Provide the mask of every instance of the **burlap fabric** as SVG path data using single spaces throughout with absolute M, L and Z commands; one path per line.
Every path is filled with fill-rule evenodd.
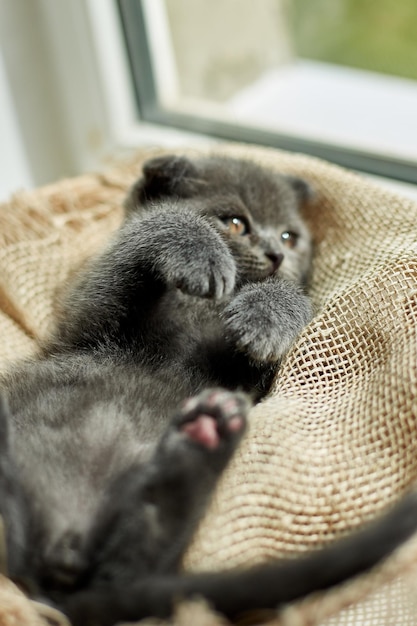
M 311 291 L 317 314 L 288 356 L 268 398 L 251 412 L 250 432 L 222 480 L 209 511 L 186 558 L 184 566 L 190 569 L 212 569 L 247 565 L 272 557 L 292 556 L 327 543 L 353 529 L 397 500 L 417 477 L 417 363 L 417 204 L 377 187 L 360 176 L 312 158 L 248 146 L 222 146 L 215 151 L 250 158 L 279 170 L 303 176 L 312 182 L 318 195 L 306 215 L 317 243 Z M 83 176 L 29 193 L 20 193 L 0 209 L 0 293 L 1 367 L 36 350 L 36 339 L 44 335 L 53 322 L 54 295 L 71 271 L 102 245 L 121 220 L 120 203 L 129 184 L 137 177 L 142 161 L 156 153 L 147 151 L 103 174 Z M 319 594 L 268 618 L 271 624 L 290 626 L 334 625 L 347 626 L 417 626 L 417 540 L 416 536 L 373 572 L 328 593 Z M 175 623 L 179 626 L 217 626 L 223 622 L 200 603 L 180 607 Z M 0 624 L 36 624 L 31 618 L 14 620 L 15 613 L 27 600 L 10 593 L 5 581 L 0 588 Z

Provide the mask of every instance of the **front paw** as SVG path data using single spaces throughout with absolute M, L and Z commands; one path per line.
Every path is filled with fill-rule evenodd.
M 140 222 L 141 233 L 147 258 L 146 262 L 167 285 L 181 289 L 185 294 L 201 297 L 210 297 L 219 299 L 234 292 L 236 277 L 236 263 L 228 247 L 217 231 L 209 224 L 205 218 L 186 208 L 165 207 L 156 210 Z
M 278 363 L 288 351 L 301 331 L 310 320 L 312 315 L 312 307 L 309 299 L 295 284 L 272 279 L 261 283 L 249 285 L 242 289 L 239 294 L 235 296 L 223 312 L 223 317 L 227 333 L 238 349 L 248 355 L 250 359 L 258 363 Z
M 171 259 L 171 265 L 167 270 L 168 281 L 183 292 L 193 296 L 219 299 L 232 293 L 235 287 L 236 273 L 236 265 L 228 249 L 223 250 L 220 245 L 218 250 L 213 247 L 195 245 L 186 262 L 182 258 L 176 259 Z

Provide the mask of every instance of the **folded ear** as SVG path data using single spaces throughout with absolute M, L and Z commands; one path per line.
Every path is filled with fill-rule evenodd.
M 125 203 L 125 208 L 129 211 L 133 210 L 140 205 L 146 204 L 148 202 L 157 200 L 163 197 L 187 197 L 192 195 L 198 175 L 197 170 L 193 163 L 188 158 L 181 156 L 168 155 L 157 157 L 146 162 L 143 167 L 143 176 L 133 186 Z
M 315 193 L 313 188 L 307 181 L 302 178 L 295 176 L 288 175 L 286 177 L 288 181 L 296 192 L 300 205 L 302 205 L 313 199 Z

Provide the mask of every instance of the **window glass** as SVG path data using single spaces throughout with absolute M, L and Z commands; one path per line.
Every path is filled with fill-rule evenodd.
M 133 33 L 131 8 L 134 2 L 141 15 L 143 32 L 149 50 L 149 67 L 154 91 L 152 105 L 144 108 L 144 114 L 161 121 L 233 138 L 248 140 L 258 140 L 287 148 L 302 149 L 359 168 L 416 182 L 417 142 L 417 2 L 413 0 L 255 0 L 121 0 L 128 42 L 133 68 L 141 66 L 134 71 L 140 100 L 141 82 L 145 73 L 140 49 Z M 142 90 L 142 102 L 151 102 L 146 96 Z
M 417 3 L 413 0 L 292 0 L 288 5 L 289 23 L 297 55 L 305 58 L 412 79 L 417 79 Z

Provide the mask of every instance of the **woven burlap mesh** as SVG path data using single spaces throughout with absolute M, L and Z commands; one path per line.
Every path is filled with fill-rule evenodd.
M 185 568 L 198 570 L 244 566 L 273 557 L 292 557 L 308 549 L 314 549 L 355 528 L 395 502 L 417 477 L 416 399 L 417 383 L 417 239 L 416 234 L 417 204 L 379 188 L 360 176 L 315 159 L 262 148 L 228 145 L 214 151 L 252 159 L 277 170 L 303 176 L 315 186 L 316 198 L 305 212 L 316 243 L 311 292 L 317 313 L 286 359 L 268 398 L 251 411 L 249 434 L 220 483 L 211 506 L 186 557 Z M 36 350 L 36 339 L 47 333 L 53 321 L 55 294 L 68 275 L 88 256 L 100 247 L 121 221 L 120 203 L 129 184 L 137 177 L 142 161 L 156 153 L 148 150 L 100 175 L 90 175 L 59 183 L 32 193 L 19 194 L 0 209 L 0 328 L 2 332 L 1 367 Z M 417 542 L 415 537 L 373 572 L 328 593 L 319 594 L 280 612 L 270 623 L 291 626 L 323 625 L 417 626 Z M 202 604 L 180 606 L 176 625 L 217 625 L 224 623 Z

